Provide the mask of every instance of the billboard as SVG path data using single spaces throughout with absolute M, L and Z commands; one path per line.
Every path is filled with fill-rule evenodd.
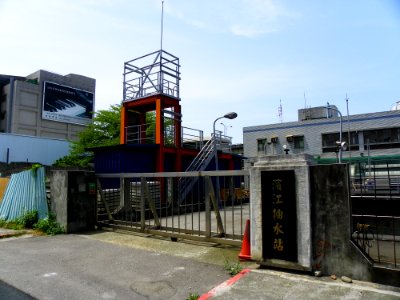
M 91 123 L 94 107 L 94 94 L 90 92 L 62 85 L 45 81 L 43 88 L 43 101 L 42 118 L 55 121 L 85 125 Z

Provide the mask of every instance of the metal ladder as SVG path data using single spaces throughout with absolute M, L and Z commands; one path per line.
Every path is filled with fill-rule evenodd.
M 213 136 L 203 147 L 197 155 L 189 166 L 185 171 L 186 172 L 204 171 L 207 167 L 211 161 L 214 155 L 214 147 L 215 143 L 214 141 L 215 137 Z M 179 204 L 181 204 L 197 182 L 199 177 L 181 177 L 178 182 L 178 186 L 179 194 L 178 198 L 179 200 Z

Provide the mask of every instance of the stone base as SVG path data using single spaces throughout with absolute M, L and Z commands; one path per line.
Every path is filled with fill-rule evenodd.
M 261 266 L 270 267 L 287 269 L 291 270 L 307 272 L 311 272 L 313 268 L 309 267 L 306 267 L 298 264 L 298 263 L 287 261 L 276 259 L 267 259 L 265 260 L 256 262 Z

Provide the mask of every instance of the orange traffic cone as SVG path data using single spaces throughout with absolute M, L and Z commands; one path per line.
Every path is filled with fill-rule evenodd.
M 251 260 L 250 245 L 250 221 L 248 218 L 246 221 L 246 225 L 245 229 L 244 238 L 243 238 L 241 251 L 239 255 L 239 259 L 242 260 Z

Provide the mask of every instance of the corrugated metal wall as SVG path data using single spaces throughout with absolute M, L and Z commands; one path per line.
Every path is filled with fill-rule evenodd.
M 48 213 L 48 207 L 46 198 L 45 177 L 45 172 L 43 167 L 33 170 L 28 170 L 12 175 L 6 190 L 2 201 L 0 205 L 0 219 L 9 220 L 14 220 L 26 213 L 34 210 L 38 211 L 39 218 L 42 219 L 46 217 Z

